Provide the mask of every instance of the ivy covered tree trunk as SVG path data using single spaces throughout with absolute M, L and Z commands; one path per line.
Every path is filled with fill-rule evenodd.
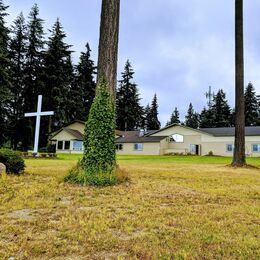
M 99 52 L 98 59 L 97 86 L 101 81 L 103 77 L 108 84 L 108 88 L 111 94 L 115 97 L 115 93 L 117 80 L 117 71 L 118 49 L 119 27 L 120 5 L 120 0 L 102 0 L 101 22 L 100 27 Z
M 235 46 L 236 55 L 235 53 L 236 78 L 236 82 L 235 111 L 235 146 L 233 158 L 232 166 L 238 167 L 242 167 L 246 164 L 245 155 L 245 112 L 244 89 L 244 58 L 243 35 L 243 0 L 236 0 L 235 5 L 235 40 L 236 48 Z
M 85 147 L 83 160 L 85 167 L 87 175 L 99 176 L 103 174 L 103 179 L 109 180 L 109 175 L 112 173 L 115 168 L 115 164 L 116 160 L 115 155 L 115 106 L 114 101 L 112 96 L 108 90 L 106 81 L 104 81 L 99 83 L 94 101 L 91 107 L 87 123 L 85 129 L 84 147 Z M 108 178 L 105 178 L 106 175 Z
M 102 186 L 117 184 L 118 180 L 116 173 L 115 129 L 115 123 L 116 119 L 115 114 L 115 96 L 117 67 L 118 45 L 119 23 L 119 18 L 120 0 L 103 0 L 102 4 L 99 47 L 98 70 L 96 95 L 92 104 L 85 128 L 84 143 L 84 154 L 83 159 L 74 173 L 73 169 L 66 180 L 74 181 L 83 184 Z

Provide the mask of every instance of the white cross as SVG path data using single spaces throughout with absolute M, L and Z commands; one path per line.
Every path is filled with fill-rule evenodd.
M 42 95 L 38 95 L 38 101 L 37 108 L 37 112 L 29 113 L 25 113 L 25 117 L 32 117 L 36 116 L 36 121 L 35 134 L 34 145 L 34 149 L 33 153 L 38 154 L 39 135 L 40 131 L 40 118 L 41 116 L 54 115 L 54 113 L 53 111 L 49 111 L 43 112 L 41 111 L 42 105 Z

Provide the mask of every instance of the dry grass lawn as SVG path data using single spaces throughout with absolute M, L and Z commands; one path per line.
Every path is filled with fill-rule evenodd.
M 26 160 L 27 170 L 26 174 L 20 177 L 10 176 L 0 178 L 0 260 L 12 257 L 16 259 L 260 259 L 260 169 L 233 169 L 225 166 L 230 159 L 225 158 L 143 157 L 119 157 L 119 164 L 129 172 L 131 182 L 116 187 L 98 188 L 82 187 L 65 183 L 62 180 L 68 169 L 75 165 L 77 158 L 64 156 L 61 160 Z M 250 163 L 260 165 L 260 159 L 252 159 Z

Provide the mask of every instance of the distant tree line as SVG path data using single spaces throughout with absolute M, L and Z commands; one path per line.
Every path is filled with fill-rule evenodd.
M 180 121 L 178 108 L 176 106 L 173 112 L 170 119 L 167 123 L 166 126 L 176 123 L 185 125 L 192 128 L 202 128 L 225 127 L 230 127 L 234 126 L 235 122 L 234 121 L 235 115 L 234 109 L 231 108 L 227 101 L 225 92 L 221 89 L 216 93 L 218 94 L 213 95 L 213 99 L 208 104 L 200 113 L 194 111 L 192 103 L 190 103 L 184 122 Z M 250 82 L 247 86 L 244 93 L 245 101 L 245 126 L 260 126 L 260 102 L 258 97 L 256 94 L 253 84 Z

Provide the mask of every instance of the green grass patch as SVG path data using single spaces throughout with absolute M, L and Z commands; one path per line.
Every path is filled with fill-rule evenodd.
M 21 176 L 5 176 L 0 179 L 0 259 L 7 259 L 12 256 L 18 259 L 105 259 L 214 259 L 260 259 L 260 169 L 234 169 L 226 166 L 232 158 L 216 157 L 179 157 L 149 156 L 118 156 L 118 162 L 121 169 L 126 169 L 130 176 L 131 182 L 111 187 L 93 188 L 64 183 L 63 178 L 78 161 L 78 156 L 60 155 L 59 159 L 26 159 L 26 173 Z M 260 158 L 249 158 L 249 163 L 258 166 Z

